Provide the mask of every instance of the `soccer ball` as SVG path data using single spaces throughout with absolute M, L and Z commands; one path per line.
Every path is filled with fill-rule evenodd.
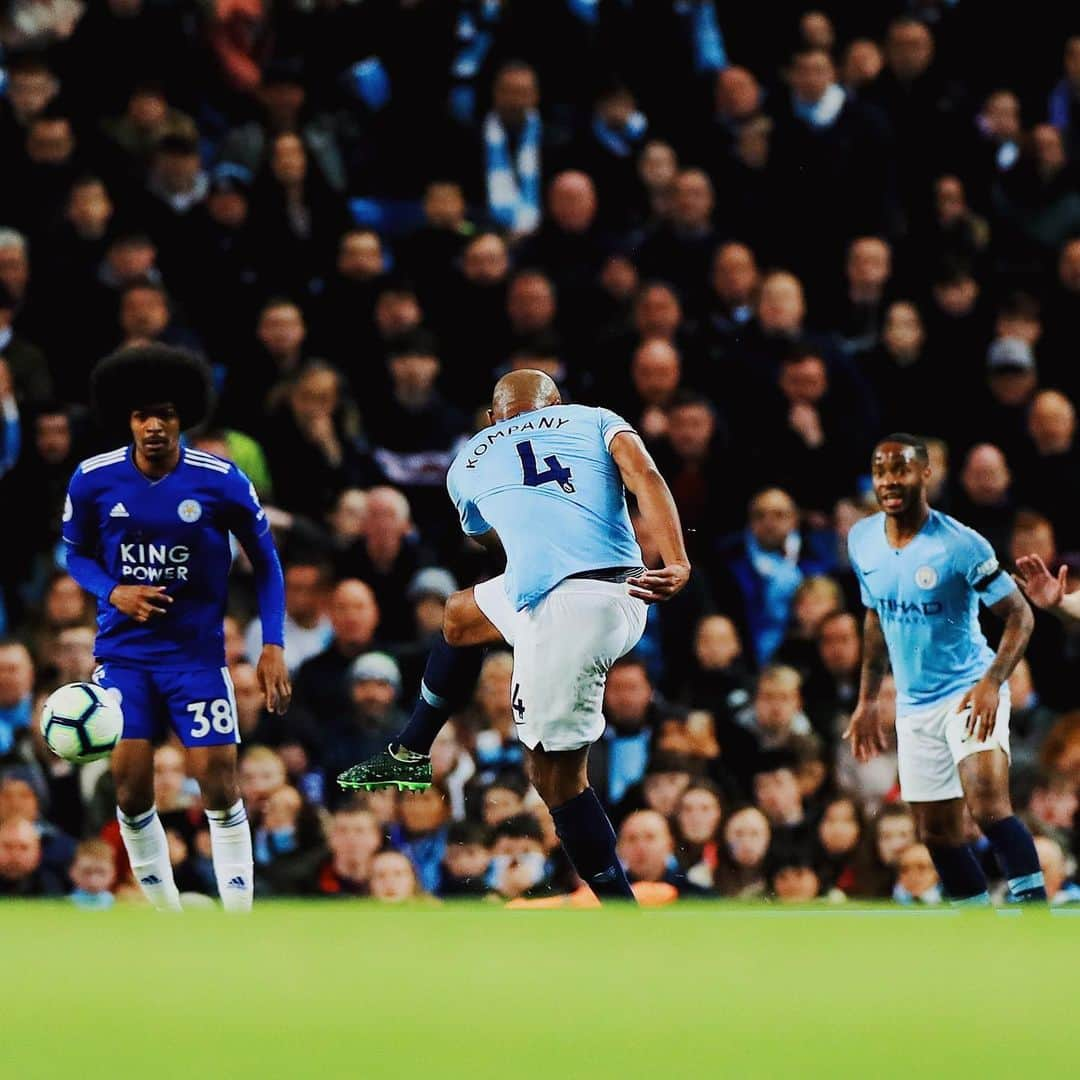
M 58 756 L 69 761 L 82 764 L 108 756 L 120 740 L 123 730 L 123 717 L 121 709 L 114 694 L 94 684 L 81 682 L 62 686 L 51 694 L 44 705 L 40 720 L 40 729 L 49 748 Z

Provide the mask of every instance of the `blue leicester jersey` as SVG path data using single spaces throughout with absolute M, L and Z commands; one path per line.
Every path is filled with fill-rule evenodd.
M 178 466 L 163 478 L 153 481 L 137 469 L 129 446 L 88 459 L 77 468 L 71 480 L 63 515 L 63 537 L 71 552 L 88 558 L 102 568 L 107 579 L 99 592 L 98 628 L 96 658 L 118 664 L 152 664 L 172 667 L 202 664 L 218 667 L 225 663 L 223 627 L 232 555 L 229 534 L 234 533 L 249 551 L 270 526 L 249 479 L 228 461 L 194 449 L 183 448 Z M 163 614 L 139 624 L 110 604 L 107 598 L 113 585 L 164 586 L 173 600 Z
M 863 603 L 878 613 L 896 683 L 898 708 L 915 709 L 941 702 L 972 687 L 983 675 L 994 658 L 978 624 L 979 604 L 994 605 L 1017 588 L 1011 578 L 1000 567 L 990 544 L 979 534 L 945 514 L 933 510 L 920 532 L 903 548 L 893 548 L 885 537 L 886 516 L 880 513 L 856 523 L 848 537 L 849 559 L 858 579 Z
M 466 534 L 474 536 L 495 529 L 507 554 L 506 592 L 516 611 L 534 605 L 562 580 L 578 572 L 607 568 L 641 566 L 642 558 L 628 514 L 621 475 L 609 451 L 612 438 L 633 428 L 623 419 L 608 410 L 577 405 L 561 405 L 528 412 L 485 428 L 466 443 L 449 470 L 447 486 Z

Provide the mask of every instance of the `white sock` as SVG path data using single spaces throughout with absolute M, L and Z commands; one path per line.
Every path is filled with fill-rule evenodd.
M 246 812 L 242 799 L 226 810 L 206 810 L 210 832 L 213 864 L 221 901 L 227 912 L 246 912 L 251 910 L 253 895 L 253 864 L 252 841 Z
M 118 809 L 117 814 L 121 833 L 133 873 L 143 893 L 158 911 L 178 911 L 182 910 L 169 856 L 167 836 L 154 806 L 147 813 L 132 816 L 126 815 Z

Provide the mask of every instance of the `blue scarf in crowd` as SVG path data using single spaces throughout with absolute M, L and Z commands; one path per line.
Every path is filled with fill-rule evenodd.
M 752 614 L 750 620 L 756 655 L 761 663 L 766 663 L 783 641 L 786 632 L 793 596 L 803 577 L 799 564 L 801 538 L 797 532 L 788 535 L 782 552 L 765 550 L 748 531 L 745 542 L 749 559 L 757 576 L 762 580 L 762 602 L 760 610 Z
M 816 103 L 810 104 L 801 101 L 797 98 L 793 98 L 793 109 L 796 116 L 813 128 L 820 130 L 830 127 L 836 120 L 846 101 L 847 95 L 845 91 L 839 84 L 832 83 Z
M 633 112 L 621 129 L 607 124 L 599 117 L 594 117 L 592 125 L 593 134 L 604 147 L 617 157 L 626 158 L 635 153 L 645 136 L 648 126 L 646 117 L 641 112 Z
M 728 59 L 713 0 L 676 0 L 673 11 L 686 22 L 694 54 L 695 71 L 700 75 L 722 70 L 728 66 Z
M 457 43 L 457 50 L 451 63 L 451 75 L 454 81 L 449 98 L 450 109 L 454 117 L 467 127 L 474 122 L 477 96 L 476 81 L 478 74 L 492 47 L 496 27 L 502 15 L 502 3 L 498 0 L 466 0 L 458 17 L 454 33 Z
M 539 224 L 541 212 L 540 158 L 542 127 L 538 110 L 529 110 L 521 133 L 516 154 L 511 161 L 509 137 L 497 115 L 490 113 L 484 123 L 488 204 L 489 213 L 497 225 L 517 233 L 531 232 Z

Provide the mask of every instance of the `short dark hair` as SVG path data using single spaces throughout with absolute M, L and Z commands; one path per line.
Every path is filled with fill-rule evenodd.
M 879 440 L 875 445 L 875 450 L 886 443 L 894 443 L 911 447 L 915 450 L 917 459 L 924 464 L 929 464 L 929 455 L 927 445 L 923 439 L 909 433 L 895 432 L 887 435 Z
M 680 388 L 674 393 L 670 402 L 667 407 L 667 412 L 670 413 L 679 408 L 698 407 L 706 409 L 712 417 L 716 417 L 717 413 L 716 407 L 707 397 L 696 391 L 685 388 Z
M 479 822 L 467 820 L 452 823 L 447 831 L 446 842 L 448 847 L 455 846 L 480 845 L 488 849 L 492 844 L 491 832 L 486 826 Z
M 176 409 L 183 429 L 194 427 L 206 419 L 211 403 L 211 377 L 209 367 L 203 358 L 187 350 L 156 344 L 121 349 L 100 360 L 90 376 L 90 394 L 93 411 L 104 429 L 116 433 L 128 431 L 131 414 L 138 407 L 169 401 Z
M 510 359 L 559 358 L 562 353 L 562 343 L 558 335 L 552 331 L 540 331 L 517 344 L 510 354 Z
M 434 335 L 422 327 L 415 327 L 394 338 L 387 355 L 388 360 L 404 357 L 426 357 L 439 358 L 439 347 Z
M 544 836 L 542 828 L 534 815 L 526 812 L 511 816 L 500 823 L 494 828 L 492 835 L 492 843 L 496 842 L 502 837 L 517 839 L 529 839 L 543 844 Z

